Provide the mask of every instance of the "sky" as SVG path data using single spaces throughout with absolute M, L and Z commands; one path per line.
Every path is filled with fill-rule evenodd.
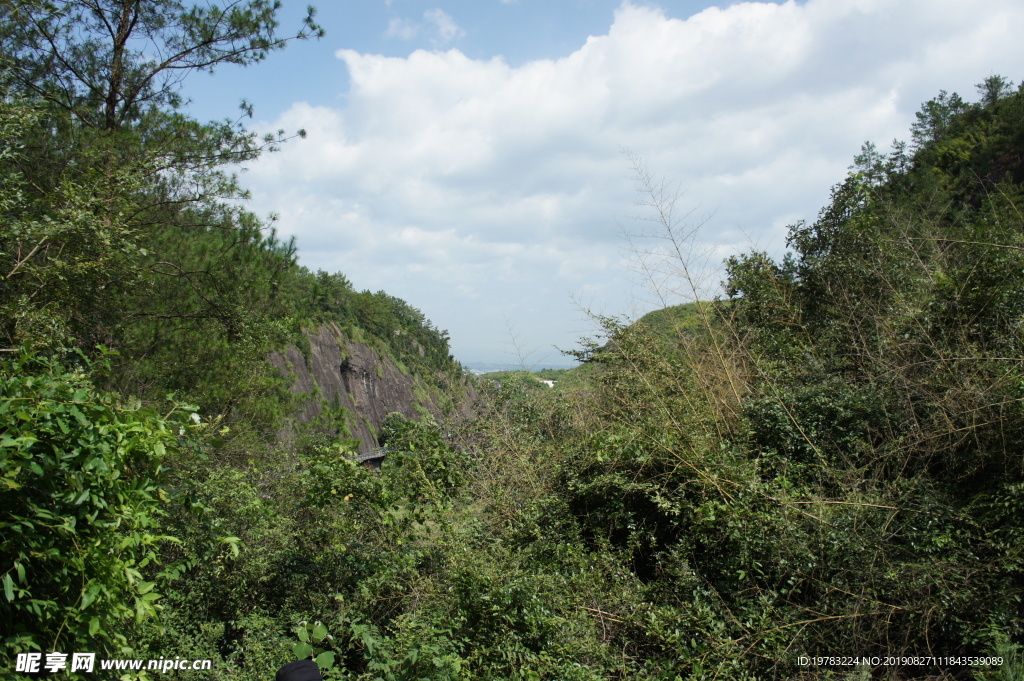
M 345 274 L 358 290 L 384 290 L 418 308 L 440 329 L 449 331 L 453 355 L 467 365 L 508 362 L 537 368 L 572 364 L 561 352 L 598 333 L 595 314 L 632 319 L 662 306 L 721 294 L 724 258 L 753 250 L 783 255 L 788 224 L 813 220 L 865 141 L 887 150 L 894 139 L 907 140 L 916 110 L 943 89 L 976 100 L 974 85 L 997 73 L 1019 84 L 1024 77 L 1024 3 L 1014 0 L 821 0 L 731 3 L 585 0 L 335 0 L 319 7 L 318 20 L 327 32 L 321 41 L 295 41 L 257 66 L 193 75 L 184 88 L 192 114 L 203 120 L 233 117 L 242 98 L 256 107 L 250 129 L 308 132 L 245 167 L 240 179 L 252 191 L 251 209 L 261 215 L 275 214 L 279 234 L 297 237 L 301 265 Z M 280 34 L 297 31 L 306 4 L 283 0 Z

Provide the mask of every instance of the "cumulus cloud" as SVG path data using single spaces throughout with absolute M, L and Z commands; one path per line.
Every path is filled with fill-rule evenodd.
M 419 50 L 402 59 L 339 49 L 351 79 L 344 107 L 314 107 L 298 103 L 267 128 L 306 128 L 310 138 L 258 161 L 247 176 L 261 207 L 281 214 L 281 231 L 298 235 L 304 264 L 344 272 L 361 287 L 386 290 L 411 302 L 450 333 L 461 359 L 492 358 L 505 341 L 505 319 L 512 319 L 528 345 L 569 347 L 587 328 L 573 308 L 572 296 L 581 294 L 604 312 L 627 312 L 638 294 L 622 232 L 642 231 L 630 167 L 623 148 L 642 156 L 648 167 L 687 190 L 680 205 L 707 222 L 701 237 L 717 257 L 756 245 L 779 253 L 788 223 L 813 218 L 863 142 L 905 137 L 918 105 L 944 88 L 970 94 L 971 86 L 994 72 L 1018 78 L 1024 46 L 1012 29 L 1024 23 L 1024 7 L 1014 0 L 990 0 L 982 13 L 960 0 L 811 0 L 781 4 L 749 2 L 705 10 L 688 18 L 672 18 L 656 7 L 623 3 L 605 35 L 594 36 L 565 57 L 511 66 L 500 57 L 473 60 L 458 50 Z M 437 8 L 425 13 L 423 24 L 393 23 L 388 33 L 402 39 L 428 27 L 439 46 L 463 34 L 451 17 Z

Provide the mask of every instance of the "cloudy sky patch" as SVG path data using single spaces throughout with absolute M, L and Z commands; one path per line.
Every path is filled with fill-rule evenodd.
M 423 21 L 414 21 L 407 18 L 395 16 L 390 18 L 384 36 L 390 38 L 395 38 L 405 41 L 411 41 L 423 34 L 427 34 L 429 41 L 436 47 L 445 46 L 465 34 L 450 15 L 440 8 L 433 8 L 425 11 L 422 16 Z
M 865 140 L 884 147 L 895 137 L 905 138 L 920 104 L 945 89 L 973 98 L 973 84 L 996 73 L 1021 81 L 1023 9 L 1015 0 L 990 0 L 983 9 L 961 0 L 821 0 L 738 3 L 720 7 L 686 3 L 594 3 L 593 11 L 562 15 L 535 2 L 455 3 L 419 12 L 398 0 L 363 19 L 382 42 L 373 45 L 331 36 L 315 46 L 303 45 L 306 63 L 323 64 L 304 92 L 292 81 L 257 129 L 306 129 L 310 135 L 251 165 L 243 181 L 254 191 L 253 210 L 280 214 L 279 231 L 297 236 L 303 265 L 344 273 L 360 288 L 385 290 L 422 309 L 435 324 L 450 331 L 455 356 L 465 362 L 502 360 L 508 346 L 508 322 L 541 364 L 562 361 L 552 347 L 568 347 L 592 329 L 578 308 L 581 300 L 603 313 L 632 315 L 654 308 L 658 299 L 643 287 L 624 232 L 644 231 L 628 152 L 640 157 L 651 172 L 685 192 L 679 206 L 705 225 L 698 239 L 714 260 L 755 246 L 775 254 L 783 252 L 786 225 L 798 219 L 813 219 Z M 561 48 L 551 25 L 561 22 L 573 45 Z

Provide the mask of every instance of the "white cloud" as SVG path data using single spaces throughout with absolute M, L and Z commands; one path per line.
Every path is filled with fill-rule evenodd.
M 435 43 L 439 45 L 445 45 L 450 43 L 455 39 L 464 35 L 464 31 L 459 27 L 451 16 L 439 8 L 435 8 L 424 11 L 424 19 L 433 25 L 435 32 Z
M 747 3 L 708 9 L 684 20 L 669 18 L 657 8 L 623 3 L 607 35 L 593 37 L 566 57 L 510 67 L 503 59 L 473 60 L 457 50 L 414 52 L 404 59 L 339 50 L 351 77 L 345 107 L 334 109 L 297 104 L 267 128 L 306 128 L 310 137 L 256 163 L 248 177 L 261 209 L 280 212 L 282 232 L 297 234 L 304 264 L 345 272 L 357 285 L 402 296 L 451 333 L 458 357 L 483 356 L 506 342 L 504 317 L 512 318 L 529 345 L 569 345 L 587 330 L 572 307 L 571 294 L 582 293 L 607 311 L 626 311 L 635 292 L 619 226 L 637 212 L 625 147 L 645 158 L 650 167 L 688 190 L 683 203 L 711 216 L 704 239 L 715 243 L 716 257 L 747 247 L 749 238 L 775 253 L 781 250 L 787 222 L 813 218 L 863 142 L 905 137 L 918 105 L 944 88 L 972 95 L 972 84 L 995 72 L 1019 79 L 1024 46 L 1011 28 L 1024 25 L 1024 7 L 1014 0 L 990 0 L 983 13 L 962 0 L 809 0 L 805 3 Z M 400 39 L 430 27 L 435 44 L 446 44 L 463 34 L 450 16 L 439 9 L 426 11 L 423 25 L 395 22 L 387 31 Z
M 398 38 L 402 40 L 413 40 L 419 33 L 419 26 L 413 22 L 397 17 L 393 17 L 389 21 L 385 34 L 388 37 Z
M 413 40 L 423 33 L 428 34 L 430 43 L 436 48 L 448 45 L 465 34 L 452 17 L 438 7 L 424 11 L 422 23 L 398 17 L 392 17 L 385 32 L 386 37 L 396 38 L 407 41 Z

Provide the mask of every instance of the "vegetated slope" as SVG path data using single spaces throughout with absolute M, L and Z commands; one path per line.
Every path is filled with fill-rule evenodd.
M 0 264 L 0 535 L 0 617 L 5 675 L 33 677 L 7 669 L 21 652 L 93 652 L 106 657 L 168 656 L 171 648 L 190 658 L 237 656 L 235 623 L 264 611 L 316 555 L 328 525 L 316 526 L 315 466 L 355 466 L 347 457 L 385 431 L 424 431 L 430 443 L 442 447 L 437 421 L 454 414 L 469 389 L 449 352 L 447 334 L 434 327 L 419 310 L 383 292 L 356 291 L 342 274 L 312 273 L 297 264 L 295 243 L 278 239 L 271 226 L 244 209 L 245 193 L 224 166 L 248 162 L 288 141 L 284 132 L 259 139 L 237 121 L 198 122 L 184 114 L 177 87 L 183 75 L 224 63 L 255 64 L 292 39 L 278 37 L 274 3 L 210 3 L 198 9 L 171 2 L 86 3 L 72 0 L 55 3 L 18 3 L 4 10 L 0 41 Z M 380 372 L 402 396 L 394 407 L 414 419 L 361 414 L 361 405 L 322 405 L 323 394 L 292 393 L 293 376 L 268 360 L 273 353 L 310 351 L 313 336 L 327 325 L 350 355 L 366 358 L 360 380 L 371 389 Z M 294 37 L 320 35 L 311 11 Z M 323 413 L 308 424 L 298 417 L 313 399 Z M 281 646 L 266 663 L 281 666 L 290 652 Z M 281 629 L 294 625 L 290 612 L 279 621 Z M 236 609 L 223 604 L 252 597 Z
M 729 260 L 729 296 L 704 338 L 672 356 L 638 327 L 619 330 L 599 360 L 611 369 L 600 375 L 598 427 L 591 422 L 557 488 L 589 542 L 607 541 L 629 556 L 635 575 L 653 592 L 667 630 L 646 643 L 666 652 L 677 635 L 688 661 L 659 660 L 658 666 L 685 674 L 702 668 L 761 678 L 796 674 L 795 655 L 828 649 L 881 657 L 925 651 L 981 655 L 1021 642 L 1021 400 L 1022 245 L 1021 131 L 1024 127 L 1024 97 L 997 78 L 986 81 L 978 105 L 945 94 L 924 105 L 912 144 L 883 157 L 868 145 L 817 221 L 790 229 L 791 254 L 779 263 L 758 252 Z M 950 670 L 971 675 L 957 665 L 896 666 L 877 672 L 909 679 Z
M 418 678 L 696 679 L 953 678 L 1017 678 L 1023 669 L 1022 554 L 1024 539 L 1020 337 L 1024 308 L 1024 255 L 1019 135 L 1024 121 L 1024 94 L 990 78 L 977 105 L 944 94 L 924 106 L 911 145 L 883 157 L 867 145 L 816 221 L 791 227 L 790 254 L 779 263 L 759 252 L 728 261 L 728 300 L 707 304 L 699 326 L 679 332 L 674 318 L 698 309 L 691 305 L 624 328 L 608 320 L 609 342 L 582 348 L 590 368 L 586 385 L 575 390 L 540 390 L 532 378 L 506 380 L 491 389 L 488 413 L 476 423 L 470 461 L 436 448 L 430 460 L 449 485 L 427 495 L 401 474 L 408 461 L 397 461 L 371 484 L 348 480 L 352 495 L 398 494 L 422 522 L 386 532 L 374 545 L 388 557 L 363 572 L 327 620 L 350 674 Z M 390 527 L 385 509 L 365 516 Z M 847 656 L 847 664 L 800 660 Z M 467 469 L 457 481 L 449 474 L 460 461 Z
M 856 655 L 855 674 L 877 678 L 1014 678 L 1021 674 L 1023 504 L 1021 330 L 1024 310 L 1021 137 L 1024 95 L 992 77 L 975 105 L 944 94 L 923 107 L 912 145 L 883 157 L 867 146 L 816 222 L 790 230 L 791 255 L 779 263 L 758 252 L 729 260 L 728 300 L 704 305 L 699 333 L 651 333 L 650 324 L 606 327 L 612 342 L 580 351 L 593 369 L 580 389 L 538 390 L 513 379 L 491 390 L 486 412 L 470 428 L 440 425 L 431 414 L 385 416 L 375 436 L 394 448 L 378 474 L 351 461 L 341 380 L 332 398 L 312 387 L 321 413 L 281 435 L 311 397 L 280 371 L 322 357 L 358 343 L 380 356 L 355 371 L 371 380 L 385 361 L 408 369 L 427 392 L 462 380 L 445 337 L 410 306 L 383 293 L 356 292 L 344 277 L 297 267 L 294 249 L 229 200 L 239 191 L 210 161 L 253 157 L 260 143 L 231 126 L 200 125 L 177 114 L 173 105 L 123 107 L 123 125 L 89 129 L 102 107 L 88 89 L 65 110 L 51 100 L 0 102 L 2 206 L 13 227 L 0 235 L 7 276 L 0 283 L 5 356 L 0 387 L 0 486 L 2 521 L 0 624 L 7 659 L 31 650 L 96 651 L 102 657 L 214 659 L 213 679 L 263 680 L 291 658 L 312 655 L 338 679 L 701 679 L 842 678 L 852 669 L 800 664 L 800 656 Z M 31 61 L 18 73 L 56 87 L 74 76 L 39 70 L 60 61 Z M 963 664 L 972 655 L 998 655 L 1003 667 Z M 88 34 L 88 26 L 70 25 L 67 41 Z M 274 351 L 291 357 L 291 367 L 267 359 Z
M 792 226 L 789 255 L 780 262 L 755 252 L 728 261 L 728 300 L 713 305 L 714 320 L 666 351 L 666 313 L 624 329 L 609 323 L 610 343 L 585 349 L 598 366 L 589 389 L 570 394 L 501 387 L 483 428 L 490 436 L 472 482 L 493 547 L 481 551 L 471 568 L 481 593 L 501 604 L 500 617 L 442 598 L 432 605 L 455 622 L 467 617 L 489 633 L 458 649 L 491 679 L 511 672 L 510 655 L 551 678 L 839 678 L 852 670 L 829 664 L 799 665 L 799 656 L 849 654 L 856 672 L 886 678 L 1013 678 L 1021 673 L 1023 504 L 1021 324 L 1024 319 L 1024 225 L 1020 145 L 1024 121 L 1024 94 L 996 77 L 985 82 L 977 105 L 943 94 L 923 107 L 911 144 L 882 157 L 868 144 L 815 223 Z M 1000 656 L 1003 666 L 968 665 L 952 656 Z M 413 618 L 432 609 L 419 604 Z
M 323 501 L 312 468 L 356 468 L 349 455 L 378 445 L 388 412 L 399 412 L 390 428 L 423 429 L 432 445 L 443 448 L 438 429 L 474 395 L 441 332 L 412 306 L 383 292 L 356 291 L 342 274 L 312 273 L 297 264 L 294 242 L 282 242 L 253 216 L 209 198 L 181 197 L 162 175 L 139 181 L 128 168 L 93 191 L 110 195 L 95 202 L 84 188 L 92 179 L 85 131 L 57 151 L 76 161 L 53 162 L 53 149 L 32 146 L 41 107 L 5 102 L 0 107 L 5 136 L 3 204 L 13 228 L 0 234 L 6 277 L 0 283 L 0 326 L 5 340 L 0 371 L 0 467 L 4 544 L 0 557 L 5 589 L 0 605 L 6 659 L 39 649 L 96 652 L 102 657 L 186 656 L 214 658 L 230 679 L 232 665 L 221 660 L 235 651 L 236 625 L 280 603 L 279 595 L 307 577 L 301 564 L 313 565 L 328 534 L 328 517 L 309 520 Z M 357 377 L 350 386 L 342 362 L 304 374 L 310 381 L 298 386 L 293 368 L 331 344 Z M 288 660 L 290 645 L 280 644 L 253 675 L 261 679 Z M 24 178 L 52 161 L 67 178 Z M 272 626 L 283 634 L 303 616 L 289 610 Z M 291 365 L 273 360 L 291 354 Z M 330 393 L 332 380 L 346 387 Z
M 702 303 L 692 302 L 651 311 L 639 319 L 635 323 L 647 326 L 654 334 L 663 338 L 668 342 L 677 343 L 680 335 L 685 334 L 689 335 L 702 333 L 705 327 L 704 319 L 698 306 Z M 708 303 L 704 303 L 705 307 L 710 307 Z
M 672 348 L 649 324 L 607 325 L 610 342 L 591 349 L 587 384 L 577 389 L 540 389 L 530 376 L 489 386 L 489 406 L 458 450 L 446 446 L 430 428 L 396 419 L 385 425 L 388 440 L 416 455 L 390 458 L 378 476 L 348 465 L 317 446 L 301 453 L 304 472 L 247 481 L 222 517 L 261 549 L 221 568 L 203 567 L 168 619 L 177 647 L 204 644 L 189 622 L 234 622 L 217 631 L 226 677 L 254 679 L 288 640 L 286 621 L 318 618 L 335 638 L 319 642 L 347 678 L 522 679 L 687 679 L 964 678 L 1015 678 L 1021 671 L 1022 520 L 1020 320 L 1024 317 L 1020 180 L 1007 143 L 1021 126 L 1024 95 L 989 80 L 979 105 L 944 96 L 925 105 L 913 146 L 881 158 L 868 146 L 817 221 L 791 229 L 792 254 L 779 263 L 754 252 L 728 262 L 730 300 L 709 304 L 703 331 L 681 334 Z M 303 532 L 286 534 L 240 520 L 247 515 L 273 518 L 272 527 L 301 522 Z M 289 507 L 286 493 L 259 500 L 264 488 L 293 490 L 303 500 Z M 856 659 L 848 666 L 799 659 L 845 654 Z

